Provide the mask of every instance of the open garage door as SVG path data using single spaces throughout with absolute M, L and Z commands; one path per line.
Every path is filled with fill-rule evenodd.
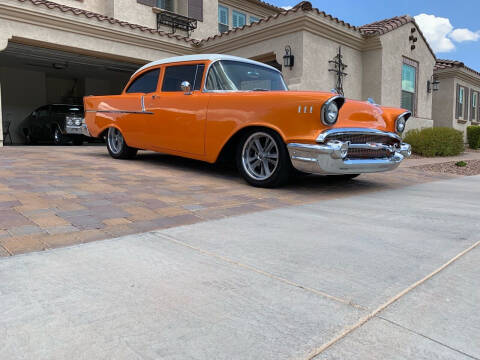
M 27 139 L 22 124 L 32 112 L 46 105 L 56 104 L 83 105 L 83 95 L 100 95 L 120 93 L 130 76 L 141 65 L 106 59 L 39 47 L 15 43 L 9 43 L 8 47 L 0 53 L 1 110 L 4 139 L 4 144 L 24 144 Z

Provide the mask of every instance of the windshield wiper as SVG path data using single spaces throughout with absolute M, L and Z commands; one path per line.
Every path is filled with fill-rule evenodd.
M 260 88 L 256 88 L 251 91 L 270 91 L 268 89 Z

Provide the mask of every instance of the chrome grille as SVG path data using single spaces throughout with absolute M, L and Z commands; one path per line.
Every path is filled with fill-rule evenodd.
M 391 145 L 400 144 L 400 141 L 396 139 L 389 136 L 384 135 L 368 134 L 333 134 L 328 136 L 326 142 L 333 140 L 338 140 L 343 142 L 350 141 L 350 143 L 355 144 L 377 143 L 381 143 L 387 145 Z
M 391 154 L 388 150 L 382 149 L 377 150 L 371 149 L 361 149 L 349 148 L 347 155 L 347 158 L 352 159 L 366 159 L 379 158 L 383 158 L 391 156 Z
M 332 134 L 327 137 L 325 141 L 326 143 L 332 140 L 336 140 L 344 142 L 348 141 L 352 144 L 381 144 L 391 146 L 400 146 L 401 141 L 387 135 L 379 134 L 343 134 Z M 393 152 L 388 149 L 362 148 L 349 148 L 347 155 L 347 159 L 364 159 L 387 158 L 393 155 Z

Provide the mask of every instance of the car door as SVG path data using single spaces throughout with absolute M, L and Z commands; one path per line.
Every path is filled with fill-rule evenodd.
M 167 150 L 188 154 L 201 155 L 205 153 L 204 143 L 206 118 L 209 95 L 201 92 L 201 88 L 205 64 L 180 64 L 178 65 L 167 65 L 163 70 L 163 79 L 161 89 L 156 95 L 145 98 L 146 110 L 151 112 L 155 115 L 148 119 L 148 128 L 150 132 L 147 136 L 151 148 L 158 151 Z M 181 84 L 186 81 L 191 85 L 191 91 L 183 91 Z
M 129 146 L 140 148 L 149 148 L 148 143 L 148 138 L 150 131 L 148 128 L 148 121 L 153 117 L 152 113 L 143 108 L 145 104 L 145 100 L 154 98 L 157 93 L 160 73 L 160 68 L 154 68 L 154 69 L 143 72 L 136 76 L 127 86 L 122 98 L 123 106 L 115 116 L 116 124 L 119 126 L 126 141 Z

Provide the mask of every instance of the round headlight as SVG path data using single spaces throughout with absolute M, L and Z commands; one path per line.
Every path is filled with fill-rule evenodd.
M 330 126 L 334 124 L 337 121 L 339 112 L 338 107 L 335 101 L 332 101 L 325 106 L 323 120 L 325 124 Z
M 81 124 L 81 119 L 77 118 L 76 120 L 75 118 L 75 124 L 76 126 L 80 126 Z
M 395 128 L 396 132 L 401 133 L 405 130 L 407 121 L 411 116 L 411 112 L 408 111 L 398 116 L 395 123 Z
M 71 118 L 67 118 L 66 122 L 68 126 L 69 124 L 70 126 L 73 125 L 73 120 Z

